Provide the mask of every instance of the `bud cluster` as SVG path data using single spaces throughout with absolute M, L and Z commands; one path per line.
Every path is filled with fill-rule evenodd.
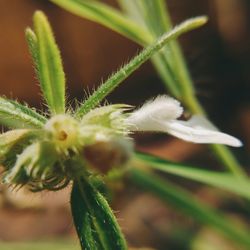
M 36 191 L 44 189 L 54 190 L 63 188 L 81 171 L 92 170 L 105 173 L 115 166 L 126 164 L 129 158 L 132 145 L 127 136 L 128 132 L 126 129 L 124 120 L 126 116 L 122 113 L 129 107 L 125 105 L 109 105 L 92 110 L 80 119 L 78 119 L 68 114 L 60 114 L 51 117 L 42 129 L 18 129 L 3 133 L 0 137 L 0 163 L 5 166 L 5 171 L 3 179 L 5 183 L 20 185 L 28 184 L 31 190 Z M 87 169 L 74 169 L 73 164 L 70 164 L 71 159 L 75 159 L 80 157 L 85 163 Z M 102 169 L 100 162 L 104 164 Z M 100 149 L 105 155 L 100 153 Z

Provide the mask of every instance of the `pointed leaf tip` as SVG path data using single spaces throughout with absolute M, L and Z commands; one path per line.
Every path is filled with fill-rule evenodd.
M 37 38 L 37 63 L 35 62 L 38 66 L 36 67 L 42 91 L 45 99 L 52 114 L 56 114 L 65 113 L 65 76 L 62 63 L 60 52 L 55 40 L 52 29 L 46 16 L 42 11 L 36 11 L 33 17 L 35 34 Z M 31 35 L 30 31 L 26 31 L 30 34 Z
M 34 13 L 33 17 L 33 21 L 36 22 L 36 20 L 40 20 L 38 19 L 48 22 L 46 15 L 40 10 L 36 10 Z
M 201 26 L 207 23 L 209 19 L 208 16 L 202 15 L 203 16 L 198 16 L 191 19 L 189 20 L 196 21 L 194 22 L 198 25 L 196 26 Z

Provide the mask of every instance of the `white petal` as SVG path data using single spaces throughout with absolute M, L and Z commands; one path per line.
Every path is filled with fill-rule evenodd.
M 218 131 L 208 120 L 203 117 L 197 116 L 193 116 L 190 120 L 186 121 L 182 121 L 176 120 L 166 122 L 163 124 L 162 122 L 162 130 L 181 139 L 192 142 L 197 143 L 206 143 L 223 144 L 231 146 L 238 147 L 242 146 L 242 142 L 236 138 L 225 133 Z
M 167 121 L 175 119 L 179 117 L 180 117 L 183 112 L 183 109 L 178 101 L 166 95 L 162 95 L 157 97 L 156 98 L 146 102 L 143 106 L 132 113 L 126 120 L 126 122 L 132 126 L 134 131 L 135 130 L 152 131 L 157 131 L 159 130 L 158 125 L 158 121 Z

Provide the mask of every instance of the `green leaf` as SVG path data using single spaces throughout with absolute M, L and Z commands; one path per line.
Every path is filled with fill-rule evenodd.
M 182 100 L 182 96 L 180 88 L 177 83 L 175 77 L 174 73 L 170 67 L 170 66 L 166 60 L 163 53 L 158 53 L 151 58 L 152 62 L 155 67 L 156 70 L 163 81 L 165 83 L 167 83 L 168 88 L 172 95 L 175 96 L 178 100 Z
M 161 179 L 157 176 L 138 169 L 130 169 L 130 177 L 137 185 L 159 197 L 160 199 L 178 209 L 185 214 L 202 223 L 207 224 L 211 226 L 219 232 L 223 234 L 230 239 L 243 245 L 249 250 L 250 243 L 249 232 L 246 232 L 229 220 L 219 212 L 197 201 L 190 193 L 175 185 L 166 180 Z
M 141 15 L 137 14 L 139 13 L 139 10 L 138 1 L 131 1 L 121 0 L 117 0 L 118 3 L 123 12 L 124 13 L 131 19 L 136 23 L 146 30 L 148 28 L 145 25 L 144 21 L 141 16 Z
M 178 41 L 177 40 L 170 42 L 168 47 L 164 50 L 163 54 L 165 61 L 169 64 L 171 69 L 173 72 L 175 77 L 176 83 L 179 87 L 181 95 L 185 100 L 185 97 L 194 95 L 194 90 L 193 83 L 190 77 L 184 57 Z M 147 0 L 140 0 L 142 7 L 147 14 L 148 15 L 144 15 L 144 21 L 147 22 L 147 26 L 153 36 L 156 37 L 167 31 L 172 29 L 173 26 L 171 20 L 167 6 L 166 1 L 162 0 L 157 0 L 153 1 Z M 164 63 L 163 59 L 162 61 L 163 65 Z M 168 88 L 168 85 L 166 81 L 165 85 L 166 83 Z M 148 14 L 153 12 L 153 14 Z
M 136 158 L 141 160 L 150 167 L 154 169 L 158 170 L 174 175 L 182 177 L 199 182 L 219 188 L 229 191 L 233 193 L 241 196 L 245 198 L 250 199 L 250 179 L 244 179 L 242 180 L 227 172 L 222 173 L 220 172 L 211 171 L 199 169 L 181 164 L 177 163 L 170 162 L 160 158 L 153 156 L 145 154 L 140 153 L 136 153 Z
M 153 60 L 153 62 L 164 83 L 174 96 L 181 100 L 182 100 L 188 95 L 194 95 L 194 90 L 193 85 L 186 67 L 185 61 L 180 48 L 178 42 L 173 40 L 164 48 L 161 56 L 156 55 L 157 59 Z M 133 14 L 136 10 L 137 19 L 142 20 L 143 24 L 145 28 L 155 39 L 164 33 L 172 29 L 172 24 L 170 18 L 168 14 L 166 3 L 164 0 L 143 0 L 133 1 L 129 3 L 125 0 L 118 0 L 122 6 L 133 5 L 134 7 Z M 132 8 L 125 8 L 128 13 L 132 12 Z M 175 84 L 172 84 L 169 80 L 170 76 Z M 166 74 L 169 74 L 168 78 L 166 78 Z
M 217 156 L 218 160 L 232 173 L 240 179 L 244 179 L 248 176 L 247 175 L 245 171 L 237 159 L 232 152 L 230 148 L 223 145 L 215 144 L 214 144 L 210 146 L 211 148 Z
M 157 40 L 151 45 L 146 48 L 140 53 L 136 56 L 127 64 L 114 74 L 93 93 L 80 107 L 76 112 L 76 115 L 80 117 L 88 112 L 97 105 L 111 92 L 124 80 L 130 75 L 137 69 L 152 56 L 162 48 L 168 42 L 182 34 L 199 27 L 206 23 L 207 19 L 204 17 L 196 17 L 198 18 L 193 18 L 186 21 L 177 26 L 169 32 L 165 34 Z
M 74 222 L 80 241 L 82 249 L 87 250 L 92 250 L 96 249 L 101 250 L 123 250 L 127 249 L 126 244 L 114 215 L 109 206 L 106 200 L 101 193 L 100 193 L 84 178 L 79 179 L 81 180 L 75 181 L 72 192 L 71 199 L 71 205 Z
M 67 10 L 81 17 L 86 18 L 93 21 L 101 24 L 119 33 L 127 36 L 131 39 L 141 44 L 150 43 L 153 41 L 152 36 L 146 31 L 128 18 L 124 16 L 121 12 L 107 5 L 97 1 L 93 0 L 89 1 L 90 0 L 49 0 L 52 2 Z
M 32 109 L 27 106 L 22 105 L 15 101 L 6 99 L 7 98 L 0 97 L 0 124 L 1 124 L 8 127 L 15 128 L 42 128 L 46 122 L 46 118 L 39 114 L 33 109 Z
M 153 34 L 153 36 L 158 33 L 157 37 L 161 35 L 172 28 L 172 26 L 170 21 L 165 14 L 165 9 L 166 7 L 165 0 L 153 0 L 155 1 L 147 0 L 128 1 L 124 0 L 118 0 L 118 2 L 123 9 L 129 17 L 130 16 L 135 22 L 139 23 L 144 26 L 147 31 Z
M 38 51 L 38 44 L 36 35 L 32 29 L 28 27 L 27 29 L 26 27 L 25 34 L 26 40 L 28 44 L 30 54 L 31 54 L 35 68 L 36 73 L 38 78 L 39 78 L 39 68 Z M 40 79 L 39 80 L 40 82 Z
M 26 33 L 30 39 L 30 48 L 36 67 L 38 73 L 38 77 L 40 81 L 41 88 L 45 99 L 52 114 L 56 114 L 65 113 L 65 76 L 63 68 L 61 59 L 60 52 L 56 44 L 52 30 L 48 21 L 45 15 L 40 11 L 36 11 L 34 15 L 34 26 L 35 34 L 37 39 L 37 43 L 34 35 L 31 35 L 31 32 Z M 37 47 L 37 53 L 35 51 Z

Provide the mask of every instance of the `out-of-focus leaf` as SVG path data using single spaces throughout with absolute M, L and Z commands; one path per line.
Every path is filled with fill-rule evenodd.
M 216 187 L 229 191 L 233 193 L 241 196 L 245 198 L 250 199 L 250 179 L 242 179 L 242 180 L 227 172 L 221 173 L 223 172 L 218 172 L 200 169 L 184 165 L 184 164 L 170 162 L 168 161 L 154 156 L 141 153 L 137 153 L 136 156 L 139 159 L 145 161 L 146 165 L 154 169 L 162 171 L 167 173 L 185 178 Z
M 135 168 L 131 168 L 129 174 L 130 177 L 137 185 L 159 197 L 160 199 L 176 208 L 184 213 L 189 216 L 203 224 L 208 224 L 219 232 L 223 234 L 229 239 L 238 243 L 245 247 L 244 249 L 249 249 L 250 244 L 250 240 L 249 233 L 234 225 L 234 223 L 224 217 L 220 212 L 215 210 L 196 200 L 190 193 L 166 180 L 164 180 L 153 174 Z
M 152 37 L 149 32 L 146 31 L 121 13 L 117 10 L 107 5 L 97 1 L 93 0 L 66 0 L 68 1 L 62 0 L 49 0 L 52 2 L 67 10 L 77 15 L 91 20 L 101 24 L 121 34 L 126 36 L 135 41 L 141 44 L 149 43 L 153 41 Z
M 164 83 L 169 90 L 177 97 L 181 100 L 185 99 L 187 96 L 194 95 L 194 90 L 193 85 L 191 80 L 179 45 L 177 41 L 173 40 L 164 48 L 162 54 L 157 56 L 157 57 L 153 62 L 157 70 L 164 81 Z M 143 27 L 155 38 L 159 37 L 164 33 L 172 29 L 172 24 L 167 10 L 166 1 L 162 0 L 143 0 L 133 1 L 119 0 L 119 2 L 124 8 L 128 16 L 132 11 L 136 17 L 135 21 L 140 19 L 140 23 L 143 23 Z M 173 84 L 168 80 L 171 76 L 175 84 Z M 169 76 L 166 79 L 166 73 Z M 161 71 L 161 66 L 163 68 Z

